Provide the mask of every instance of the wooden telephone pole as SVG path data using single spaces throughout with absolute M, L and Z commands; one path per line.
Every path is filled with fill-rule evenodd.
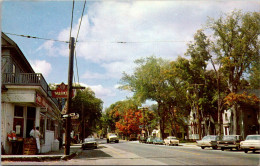
M 74 44 L 75 40 L 73 36 L 72 38 L 71 36 L 69 46 L 70 47 L 69 60 L 68 78 L 68 88 L 67 105 L 67 114 L 69 115 L 66 119 L 66 133 L 65 148 L 65 152 L 64 150 L 65 155 L 69 155 L 70 153 L 71 134 L 71 119 L 70 115 L 72 98 L 72 90 L 73 70 L 74 51 L 75 46 Z

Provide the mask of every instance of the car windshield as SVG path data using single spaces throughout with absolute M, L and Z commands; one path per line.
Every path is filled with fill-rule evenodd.
M 87 138 L 83 141 L 86 142 L 95 141 L 95 138 Z
M 260 140 L 260 135 L 250 135 L 246 137 L 246 140 Z
M 223 140 L 236 140 L 236 136 L 225 136 L 224 135 Z
M 216 140 L 217 136 L 207 136 L 203 137 L 202 141 L 203 140 Z

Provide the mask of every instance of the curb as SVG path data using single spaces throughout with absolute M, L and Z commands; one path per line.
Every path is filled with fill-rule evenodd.
M 82 153 L 82 150 L 78 151 L 80 152 L 73 152 L 73 153 L 69 155 L 65 155 L 60 158 L 60 160 L 69 160 L 76 156 L 77 156 Z
M 17 156 L 17 157 L 15 156 L 1 157 L 1 161 L 33 161 L 40 162 L 47 161 L 60 160 L 62 156 L 61 155 L 57 156 L 57 155 L 55 156 L 39 156 L 23 157 Z
M 50 161 L 54 161 L 69 160 L 78 155 L 82 153 L 82 150 L 79 150 L 79 151 L 71 153 L 70 155 L 49 155 L 43 156 L 45 155 L 41 156 L 11 156 L 13 155 L 7 156 L 1 156 L 1 161 L 11 161 L 9 162 L 16 161 L 30 161 L 39 162 Z

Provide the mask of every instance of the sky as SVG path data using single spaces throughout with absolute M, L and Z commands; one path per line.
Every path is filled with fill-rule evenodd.
M 131 92 L 119 90 L 120 80 L 124 71 L 128 74 L 132 74 L 136 66 L 133 62 L 137 59 L 153 56 L 162 58 L 173 61 L 179 56 L 183 56 L 186 51 L 188 43 L 193 40 L 193 37 L 197 30 L 204 28 L 206 23 L 209 18 L 217 19 L 222 16 L 235 10 L 242 10 L 242 12 L 260 12 L 260 1 L 245 1 L 239 0 L 233 1 L 217 0 L 190 0 L 186 1 L 176 0 L 127 1 L 97 0 L 87 0 L 76 45 L 76 60 L 74 60 L 74 73 L 76 82 L 80 82 L 82 86 L 90 87 L 95 93 L 96 97 L 101 99 L 104 103 L 103 107 L 106 108 L 117 101 L 124 100 L 132 96 Z M 6 34 L 18 45 L 36 73 L 42 73 L 48 83 L 68 83 L 68 72 L 69 50 L 68 43 L 59 41 L 69 41 L 71 31 L 71 36 L 76 38 L 79 27 L 84 1 L 76 0 L 74 6 L 72 28 L 71 30 L 72 10 L 73 0 L 61 1 L 28 0 L 26 1 L 8 1 L 4 0 L 1 4 L 1 28 L 3 32 L 21 35 L 28 35 L 43 38 L 58 40 L 58 41 L 48 40 L 32 39 Z M 151 101 L 146 103 L 148 106 Z

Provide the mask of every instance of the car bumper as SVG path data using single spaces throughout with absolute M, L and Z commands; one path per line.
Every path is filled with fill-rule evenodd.
M 218 147 L 223 148 L 236 148 L 240 146 L 238 145 L 225 145 L 219 144 Z
M 88 143 L 86 144 L 82 144 L 82 148 L 84 149 L 85 148 L 96 148 L 97 146 L 97 144 L 92 143 Z
M 260 150 L 260 146 L 255 146 L 245 145 L 241 145 L 241 149 L 246 150 Z

